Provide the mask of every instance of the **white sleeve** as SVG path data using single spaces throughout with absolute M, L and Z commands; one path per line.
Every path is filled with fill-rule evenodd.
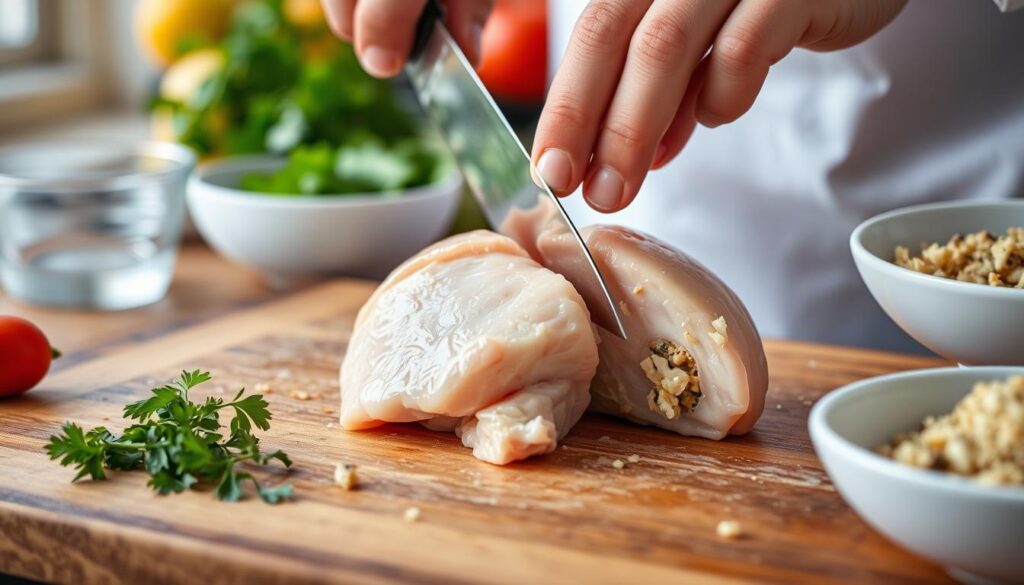
M 1023 8 L 1024 8 L 1024 0 L 994 0 L 994 1 L 1002 12 L 1008 12 Z

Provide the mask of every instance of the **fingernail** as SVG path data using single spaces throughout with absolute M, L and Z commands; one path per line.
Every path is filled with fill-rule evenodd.
M 482 59 L 482 48 L 481 44 L 482 30 L 483 26 L 479 23 L 474 23 L 470 25 L 469 34 L 471 46 L 471 50 L 473 51 L 473 62 L 474 66 L 480 66 Z
M 722 121 L 706 114 L 700 117 L 702 118 L 699 121 L 701 125 L 707 128 L 712 129 L 722 125 Z
M 375 46 L 371 46 L 364 49 L 360 55 L 360 61 L 364 69 L 370 74 L 376 77 L 390 77 L 398 72 L 400 59 L 395 52 Z
M 667 153 L 668 147 L 663 143 L 659 143 L 656 149 L 651 167 L 652 169 L 660 167 Z
M 593 207 L 599 211 L 609 212 L 617 210 L 623 198 L 624 182 L 621 175 L 611 166 L 603 165 L 594 174 L 589 183 L 589 189 L 585 190 L 586 197 Z
M 546 150 L 539 159 L 537 166 L 538 171 L 545 182 L 551 189 L 557 193 L 562 193 L 568 189 L 572 178 L 572 164 L 566 152 L 556 148 L 552 148 Z

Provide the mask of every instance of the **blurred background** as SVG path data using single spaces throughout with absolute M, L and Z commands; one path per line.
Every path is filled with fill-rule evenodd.
M 147 138 L 179 142 L 193 148 L 202 162 L 231 156 L 267 153 L 289 158 L 289 171 L 250 180 L 252 190 L 313 195 L 406 188 L 431 182 L 445 155 L 436 150 L 404 81 L 380 82 L 362 74 L 348 45 L 336 40 L 326 28 L 319 0 L 0 0 L 0 145 L 53 138 L 140 140 Z M 527 142 L 545 90 L 547 39 L 545 0 L 500 0 L 483 36 L 484 58 L 478 73 Z M 455 231 L 483 225 L 471 201 L 466 197 L 455 220 Z M 342 153 L 359 162 L 359 176 L 338 176 L 332 168 Z

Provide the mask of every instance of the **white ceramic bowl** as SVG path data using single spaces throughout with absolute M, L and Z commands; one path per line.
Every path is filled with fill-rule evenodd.
M 887 375 L 856 382 L 831 393 L 818 402 L 811 411 L 809 425 L 813 446 L 842 497 L 873 527 L 901 545 L 950 569 L 959 578 L 977 582 L 977 576 L 999 582 L 1024 583 L 1024 487 L 988 487 L 969 479 L 935 471 L 916 469 L 890 460 L 871 451 L 899 433 L 918 428 L 924 416 L 947 414 L 977 381 L 1003 379 L 1014 374 L 1024 374 L 1024 368 L 999 367 L 931 369 Z
M 901 245 L 918 252 L 922 243 L 945 242 L 955 233 L 965 234 L 985 229 L 995 234 L 1003 234 L 1009 227 L 1024 226 L 1024 201 L 947 203 L 910 207 L 879 215 L 862 223 L 852 233 L 850 243 L 855 263 L 870 292 L 888 315 L 905 331 L 922 344 L 944 357 L 963 364 L 982 365 L 1024 365 L 1024 290 L 967 283 L 918 273 L 891 263 L 895 247 Z
M 264 272 L 272 285 L 286 285 L 295 280 L 311 276 L 344 275 L 380 279 L 401 262 L 445 234 L 452 222 L 461 194 L 462 178 L 455 169 L 445 181 L 398 193 L 334 196 L 276 196 L 251 193 L 237 188 L 242 175 L 255 171 L 269 171 L 279 167 L 283 162 L 275 157 L 233 157 L 203 165 L 195 171 L 188 184 L 188 206 L 198 231 L 211 246 L 226 257 Z

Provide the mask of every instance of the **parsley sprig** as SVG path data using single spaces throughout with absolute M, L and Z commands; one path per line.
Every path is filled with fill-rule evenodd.
M 270 487 L 261 485 L 251 473 L 237 467 L 242 462 L 265 465 L 276 459 L 288 467 L 293 463 L 283 451 L 262 452 L 252 427 L 267 431 L 271 417 L 267 403 L 260 394 L 244 396 L 244 387 L 229 402 L 209 396 L 203 403 L 189 401 L 189 390 L 211 379 L 209 372 L 182 371 L 179 379 L 170 384 L 152 389 L 152 396 L 124 407 L 124 418 L 134 421 L 119 437 L 101 426 L 85 432 L 77 423 L 65 422 L 60 434 L 51 436 L 46 449 L 51 459 L 60 459 L 61 466 L 72 466 L 79 471 L 73 482 L 87 476 L 95 480 L 106 479 L 105 469 L 118 470 L 144 469 L 150 477 L 148 485 L 161 494 L 177 493 L 201 484 L 215 484 L 217 498 L 227 501 L 237 501 L 243 497 L 242 482 L 251 481 L 260 497 L 267 503 L 276 503 L 291 496 L 293 487 L 288 483 Z M 225 408 L 234 411 L 227 436 L 223 435 L 219 415 Z

